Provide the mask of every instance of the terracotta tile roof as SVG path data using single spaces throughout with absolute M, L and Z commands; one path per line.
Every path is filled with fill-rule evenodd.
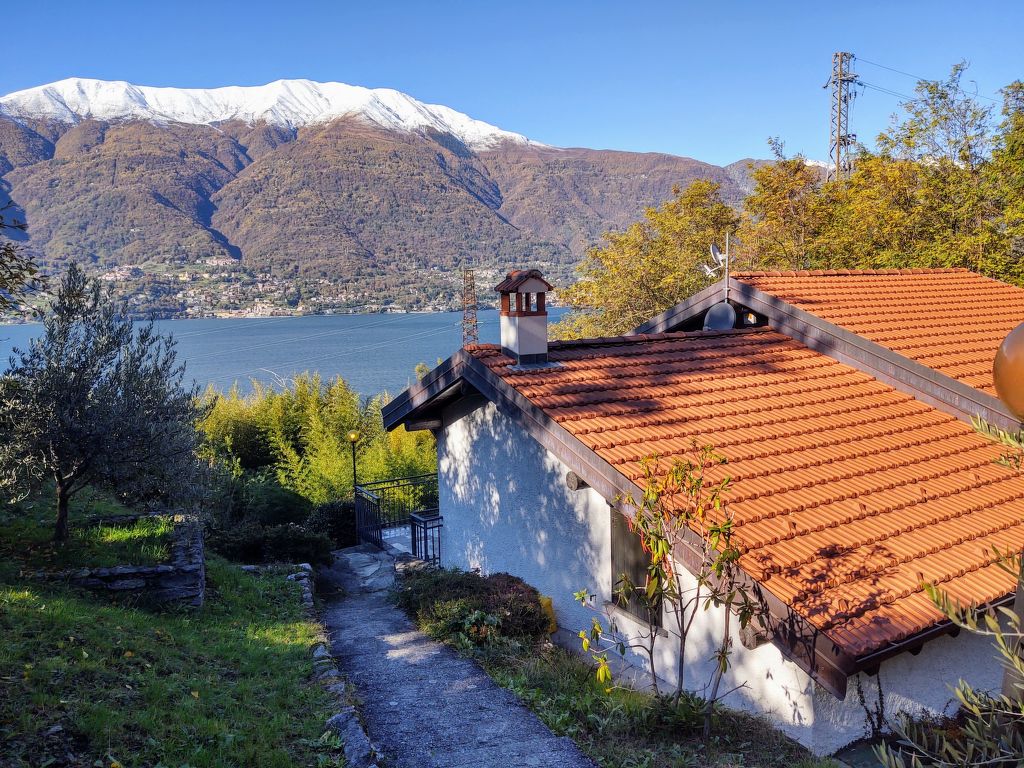
M 1024 289 L 999 282 L 964 269 L 911 269 L 866 271 L 831 270 L 734 273 L 734 278 L 986 393 L 995 396 L 992 380 L 992 364 L 999 344 L 1012 329 L 1024 321 Z
M 1024 540 L 1024 477 L 996 463 L 1000 449 L 957 419 L 772 330 L 758 329 L 717 332 L 676 333 L 551 344 L 548 358 L 561 366 L 518 371 L 497 346 L 479 345 L 468 352 L 633 482 L 643 484 L 642 459 L 656 453 L 668 460 L 689 451 L 692 440 L 713 444 L 729 461 L 716 470 L 734 479 L 727 500 L 734 517 L 744 570 L 856 658 L 934 626 L 943 618 L 922 591 L 923 582 L 938 582 L 959 600 L 986 602 L 1006 597 L 1014 588 L 1014 580 L 994 564 L 993 548 L 1014 549 Z

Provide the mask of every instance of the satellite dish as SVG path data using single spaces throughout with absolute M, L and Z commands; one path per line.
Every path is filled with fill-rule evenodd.
M 710 247 L 712 257 L 718 266 L 724 266 L 725 262 L 725 258 L 719 249 L 714 243 Z
M 707 331 L 711 330 L 716 331 L 733 329 L 735 326 L 737 316 L 734 308 L 727 301 L 723 301 L 712 306 L 707 312 L 704 319 L 703 330 Z

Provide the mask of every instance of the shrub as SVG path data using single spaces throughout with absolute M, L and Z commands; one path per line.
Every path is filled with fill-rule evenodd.
M 214 530 L 208 533 L 207 542 L 212 549 L 230 560 L 249 563 L 284 562 L 308 562 L 314 564 L 326 564 L 331 562 L 331 541 L 323 534 L 312 532 L 301 526 L 291 524 L 264 526 L 251 520 L 228 529 Z
M 339 377 L 325 382 L 319 375 L 306 373 L 292 379 L 287 386 L 277 389 L 253 382 L 253 393 L 243 396 L 236 386 L 224 394 L 209 388 L 202 399 L 209 412 L 199 425 L 207 451 L 236 462 L 241 472 L 271 471 L 279 483 L 315 504 L 352 496 L 351 446 L 344 437 L 352 429 L 359 431 L 362 437 L 357 446 L 360 480 L 369 481 L 427 473 L 436 470 L 434 439 L 429 432 L 410 433 L 401 428 L 386 433 L 380 411 L 389 399 L 386 393 L 364 399 Z
M 267 560 L 279 560 L 289 562 L 308 562 L 314 564 L 328 564 L 332 561 L 331 548 L 331 541 L 323 534 L 310 531 L 303 527 L 293 524 L 267 526 L 264 530 L 264 552 Z
M 548 619 L 540 604 L 538 592 L 519 578 L 506 573 L 485 576 L 456 569 L 424 569 L 405 573 L 399 583 L 394 596 L 397 604 L 420 622 L 421 626 L 432 636 L 461 644 L 466 641 L 478 645 L 502 638 L 526 642 L 535 642 L 547 636 Z
M 336 548 L 344 548 L 358 544 L 358 537 L 356 525 L 355 506 L 352 501 L 332 501 L 314 507 L 307 520 L 305 527 L 312 531 L 324 534 L 330 539 Z
M 245 480 L 243 488 L 240 512 L 242 517 L 267 525 L 302 524 L 306 522 L 310 514 L 311 506 L 308 501 L 296 493 L 279 485 L 274 478 L 262 474 L 258 474 Z

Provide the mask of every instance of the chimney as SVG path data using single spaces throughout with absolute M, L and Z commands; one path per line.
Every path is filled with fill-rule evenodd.
M 494 289 L 500 296 L 500 323 L 502 352 L 516 360 L 519 365 L 543 364 L 547 362 L 548 343 L 547 338 L 547 315 L 545 303 L 545 293 L 553 288 L 543 277 L 538 269 L 512 271 Z

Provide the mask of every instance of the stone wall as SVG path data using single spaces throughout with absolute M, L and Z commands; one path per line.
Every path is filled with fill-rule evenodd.
M 202 527 L 195 515 L 171 514 L 175 524 L 171 537 L 170 558 L 167 563 L 155 565 L 126 565 L 98 568 L 85 568 L 53 574 L 38 573 L 35 577 L 50 580 L 64 580 L 77 587 L 120 595 L 138 595 L 144 602 L 165 604 L 171 602 L 200 608 L 205 598 L 205 557 Z M 92 519 L 89 524 L 114 523 L 130 523 L 148 515 Z

